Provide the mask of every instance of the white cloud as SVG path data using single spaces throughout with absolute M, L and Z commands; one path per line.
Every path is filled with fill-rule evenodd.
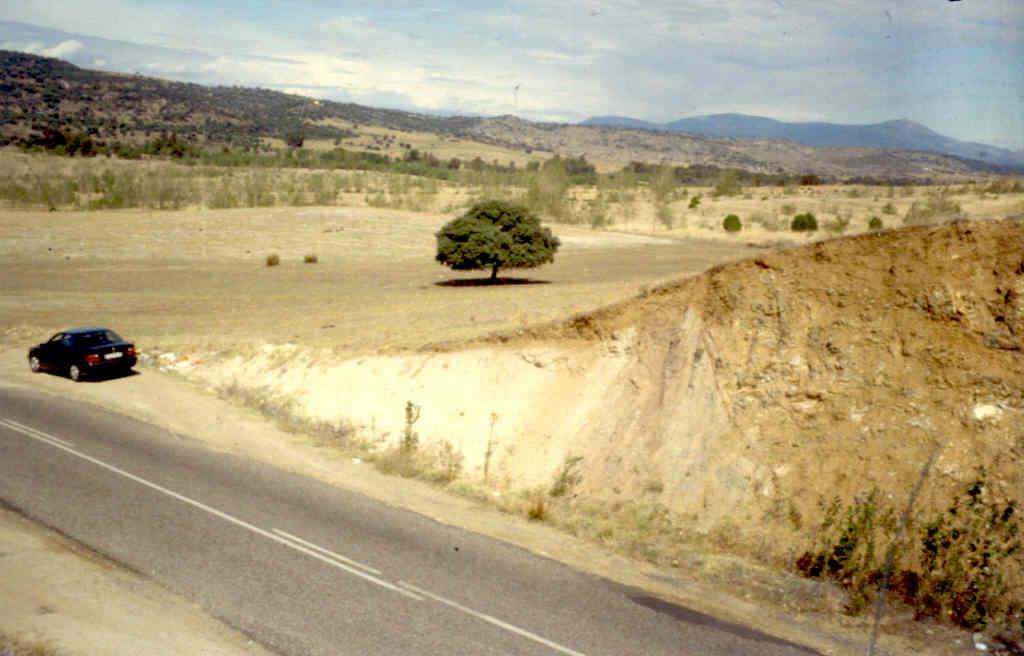
M 48 57 L 59 58 L 66 58 L 71 55 L 78 52 L 84 48 L 83 44 L 79 40 L 64 40 L 51 47 L 47 47 L 44 43 L 38 41 L 22 42 L 11 42 L 11 41 L 0 43 L 0 48 L 10 50 L 15 50 Z
M 40 54 L 48 57 L 59 58 L 65 58 L 81 50 L 85 46 L 79 41 L 73 39 L 64 41 L 51 48 L 43 49 Z

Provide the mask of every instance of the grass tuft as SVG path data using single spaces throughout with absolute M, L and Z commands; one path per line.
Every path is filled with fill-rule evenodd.
M 526 517 L 532 521 L 545 521 L 548 517 L 548 511 L 547 496 L 542 489 L 535 489 L 530 492 L 527 497 Z

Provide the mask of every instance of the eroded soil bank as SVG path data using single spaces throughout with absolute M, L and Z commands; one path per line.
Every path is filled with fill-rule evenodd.
M 1020 498 L 1024 485 L 1024 357 L 1024 224 L 1010 219 L 905 229 L 825 242 L 718 267 L 702 275 L 659 287 L 637 298 L 562 322 L 490 337 L 457 348 L 339 360 L 293 345 L 268 345 L 254 357 L 195 355 L 203 364 L 176 366 L 204 384 L 266 400 L 268 406 L 312 422 L 336 426 L 381 450 L 413 438 L 419 446 L 461 461 L 461 477 L 500 492 L 557 489 L 577 502 L 617 508 L 639 504 L 666 510 L 687 531 L 720 536 L 730 550 L 789 565 L 817 539 L 826 506 L 837 496 L 844 504 L 875 491 L 880 505 L 901 510 L 927 461 L 934 460 L 911 520 L 945 509 L 955 496 L 983 475 L 987 497 L 1001 503 Z M 1010 588 L 1019 590 L 1020 561 L 1008 569 Z

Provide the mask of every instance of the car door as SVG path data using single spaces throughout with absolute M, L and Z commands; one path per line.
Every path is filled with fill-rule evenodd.
M 75 360 L 75 336 L 68 333 L 64 333 L 55 348 L 54 366 L 62 370 Z
M 61 353 L 65 336 L 63 333 L 57 333 L 46 342 L 42 344 L 39 350 L 38 355 L 41 367 L 47 369 L 53 369 L 59 367 L 59 363 L 61 359 Z

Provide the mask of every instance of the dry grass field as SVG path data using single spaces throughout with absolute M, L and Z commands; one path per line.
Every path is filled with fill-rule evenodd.
M 508 186 L 471 186 L 384 172 L 193 166 L 165 161 L 67 158 L 3 151 L 0 160 L 0 333 L 16 344 L 46 337 L 50 331 L 76 324 L 110 324 L 144 344 L 176 349 L 201 347 L 218 349 L 296 342 L 341 353 L 358 353 L 463 341 L 493 331 L 549 321 L 634 295 L 641 287 L 750 255 L 762 247 L 779 248 L 867 230 L 871 217 L 878 217 L 887 229 L 905 224 L 913 207 L 938 200 L 949 206 L 925 221 L 946 220 L 952 213 L 973 218 L 1000 218 L 1024 211 L 1024 195 L 1016 191 L 987 193 L 982 185 L 940 188 L 836 186 L 802 187 L 748 187 L 731 196 L 716 196 L 711 188 L 675 188 L 660 209 L 646 184 L 569 188 L 563 223 L 555 227 L 565 243 L 554 264 L 534 271 L 504 273 L 529 279 L 532 284 L 481 286 L 458 283 L 474 274 L 454 274 L 434 263 L 434 231 L 482 196 L 522 198 L 527 190 Z M 793 214 L 813 211 L 821 228 L 813 234 L 788 230 Z M 732 234 L 721 229 L 727 214 L 738 214 L 744 229 Z M 278 254 L 281 265 L 266 267 L 267 256 Z
M 668 240 L 558 226 L 564 244 L 554 264 L 532 271 L 508 271 L 505 276 L 526 278 L 531 283 L 490 286 L 444 284 L 475 278 L 473 273 L 454 274 L 433 261 L 434 233 L 449 216 L 367 208 L 269 208 L 232 210 L 56 212 L 10 211 L 0 212 L 0 329 L 10 342 L 29 343 L 62 328 L 82 324 L 108 324 L 146 346 L 228 348 L 291 342 L 343 352 L 364 352 L 466 339 L 491 331 L 551 320 L 633 295 L 643 286 L 743 256 L 751 250 L 742 243 Z M 266 258 L 273 253 L 280 257 L 280 266 L 266 267 Z M 316 254 L 317 263 L 304 263 L 306 254 Z

